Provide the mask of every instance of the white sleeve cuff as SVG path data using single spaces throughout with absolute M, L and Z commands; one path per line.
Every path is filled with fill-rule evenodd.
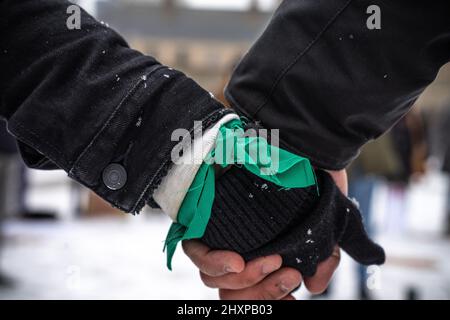
M 153 199 L 170 218 L 176 222 L 177 215 L 183 201 L 202 163 L 202 160 L 210 153 L 214 146 L 221 126 L 226 123 L 234 119 L 239 119 L 238 115 L 234 114 L 228 114 L 223 117 L 212 127 L 206 130 L 202 136 L 195 139 L 191 145 L 191 150 L 184 153 L 180 159 L 179 164 L 174 164 L 169 171 L 153 194 Z M 188 159 L 190 160 L 184 161 L 182 161 Z

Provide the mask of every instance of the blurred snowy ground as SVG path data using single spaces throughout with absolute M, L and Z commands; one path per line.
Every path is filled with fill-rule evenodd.
M 179 249 L 174 260 L 174 271 L 168 271 L 165 266 L 165 256 L 162 252 L 162 241 L 169 225 L 168 219 L 160 215 L 142 216 L 133 217 L 88 219 L 76 221 L 48 222 L 29 222 L 11 221 L 6 226 L 7 244 L 2 256 L 2 269 L 16 281 L 14 288 L 0 290 L 0 299 L 217 299 L 217 291 L 204 287 L 201 283 L 196 269 Z M 431 272 L 421 267 L 410 269 L 388 265 L 380 269 L 379 287 L 372 291 L 373 297 L 383 299 L 405 299 L 406 290 L 410 287 L 420 289 L 420 298 L 448 299 L 450 297 L 448 277 L 449 266 L 434 266 Z M 330 298 L 337 299 L 357 299 L 356 265 L 345 255 L 334 281 Z M 393 252 L 415 252 L 419 244 L 426 257 L 438 252 L 448 253 L 449 243 L 428 240 L 406 245 L 404 241 L 396 241 L 384 242 L 389 254 Z M 296 296 L 301 299 L 308 298 L 308 294 L 303 288 Z M 438 268 L 447 269 L 447 277 L 442 277 Z
M 202 286 L 196 270 L 180 250 L 174 260 L 174 272 L 168 271 L 165 266 L 165 256 L 162 251 L 164 237 L 169 224 L 169 220 L 162 216 L 153 216 L 149 218 L 142 215 L 134 217 L 90 219 L 77 221 L 49 222 L 11 222 L 6 225 L 7 245 L 3 253 L 3 270 L 18 283 L 13 289 L 0 291 L 0 299 L 212 299 L 216 298 L 215 292 Z
M 180 249 L 174 257 L 174 269 L 171 273 L 165 266 L 165 256 L 162 251 L 163 241 L 170 221 L 162 215 L 140 216 L 135 217 L 86 219 L 77 221 L 43 222 L 10 221 L 5 228 L 7 244 L 2 255 L 2 270 L 16 281 L 16 285 L 10 290 L 0 290 L 0 299 L 217 299 L 217 291 L 204 287 L 200 281 L 197 270 Z M 345 258 L 341 266 L 345 271 L 337 280 L 332 297 L 347 299 L 355 298 L 356 280 L 352 278 L 353 264 Z M 303 299 L 309 296 L 303 290 L 297 295 Z

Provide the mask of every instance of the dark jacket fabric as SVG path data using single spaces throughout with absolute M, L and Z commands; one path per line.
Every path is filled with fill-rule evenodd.
M 225 94 L 231 105 L 249 118 L 260 121 L 264 127 L 280 129 L 280 137 L 285 147 L 296 153 L 310 158 L 315 165 L 327 169 L 343 169 L 356 157 L 361 146 L 370 140 L 378 137 L 396 123 L 409 109 L 421 93 L 435 78 L 441 66 L 450 60 L 450 2 L 445 0 L 428 1 L 386 0 L 302 0 L 284 0 L 265 31 L 236 68 Z M 377 5 L 380 9 L 381 29 L 368 29 L 366 22 L 373 12 L 367 10 L 370 5 Z
M 127 212 L 138 212 L 147 201 L 152 205 L 151 195 L 171 165 L 170 152 L 179 141 L 170 141 L 173 130 L 183 128 L 191 132 L 196 120 L 206 127 L 214 123 L 224 114 L 230 112 L 193 81 L 182 73 L 162 65 L 154 59 L 129 48 L 123 38 L 110 28 L 98 22 L 83 11 L 80 30 L 71 30 L 66 26 L 67 10 L 72 3 L 64 0 L 1 0 L 0 5 L 0 28 L 2 32 L 0 46 L 0 91 L 1 97 L 0 116 L 7 119 L 9 132 L 19 141 L 20 152 L 28 166 L 40 169 L 63 169 L 75 180 L 91 189 L 115 206 Z M 111 164 L 118 164 L 125 169 L 126 181 L 119 189 L 112 190 L 103 182 L 104 170 Z

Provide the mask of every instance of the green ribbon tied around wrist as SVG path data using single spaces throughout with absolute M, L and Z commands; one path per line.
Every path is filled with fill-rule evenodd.
M 215 146 L 203 162 L 198 171 L 182 203 L 178 213 L 177 220 L 171 226 L 165 241 L 164 250 L 167 250 L 167 268 L 172 271 L 172 259 L 178 243 L 184 240 L 201 238 L 204 234 L 211 215 L 215 192 L 215 165 L 219 165 L 224 168 L 231 165 L 241 166 L 252 173 L 283 188 L 303 188 L 316 184 L 316 178 L 309 160 L 280 148 L 270 145 L 265 138 L 255 135 L 251 136 L 244 132 L 244 123 L 238 119 L 234 119 L 221 126 L 217 137 Z

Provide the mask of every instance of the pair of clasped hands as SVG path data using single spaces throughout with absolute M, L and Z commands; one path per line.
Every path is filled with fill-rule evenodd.
M 183 248 L 185 253 L 200 270 L 200 277 L 206 286 L 219 289 L 219 298 L 226 300 L 240 300 L 244 299 L 255 300 L 296 300 L 291 293 L 303 283 L 311 294 L 320 294 L 326 289 L 340 261 L 340 249 L 336 247 L 331 257 L 319 264 L 315 276 L 303 278 L 299 271 L 292 268 L 282 267 L 282 258 L 278 254 L 259 258 L 246 263 L 240 255 L 234 252 L 221 250 L 212 250 L 197 240 L 183 241 Z M 347 177 L 345 169 L 340 171 L 329 171 L 335 182 L 344 194 L 347 194 Z

